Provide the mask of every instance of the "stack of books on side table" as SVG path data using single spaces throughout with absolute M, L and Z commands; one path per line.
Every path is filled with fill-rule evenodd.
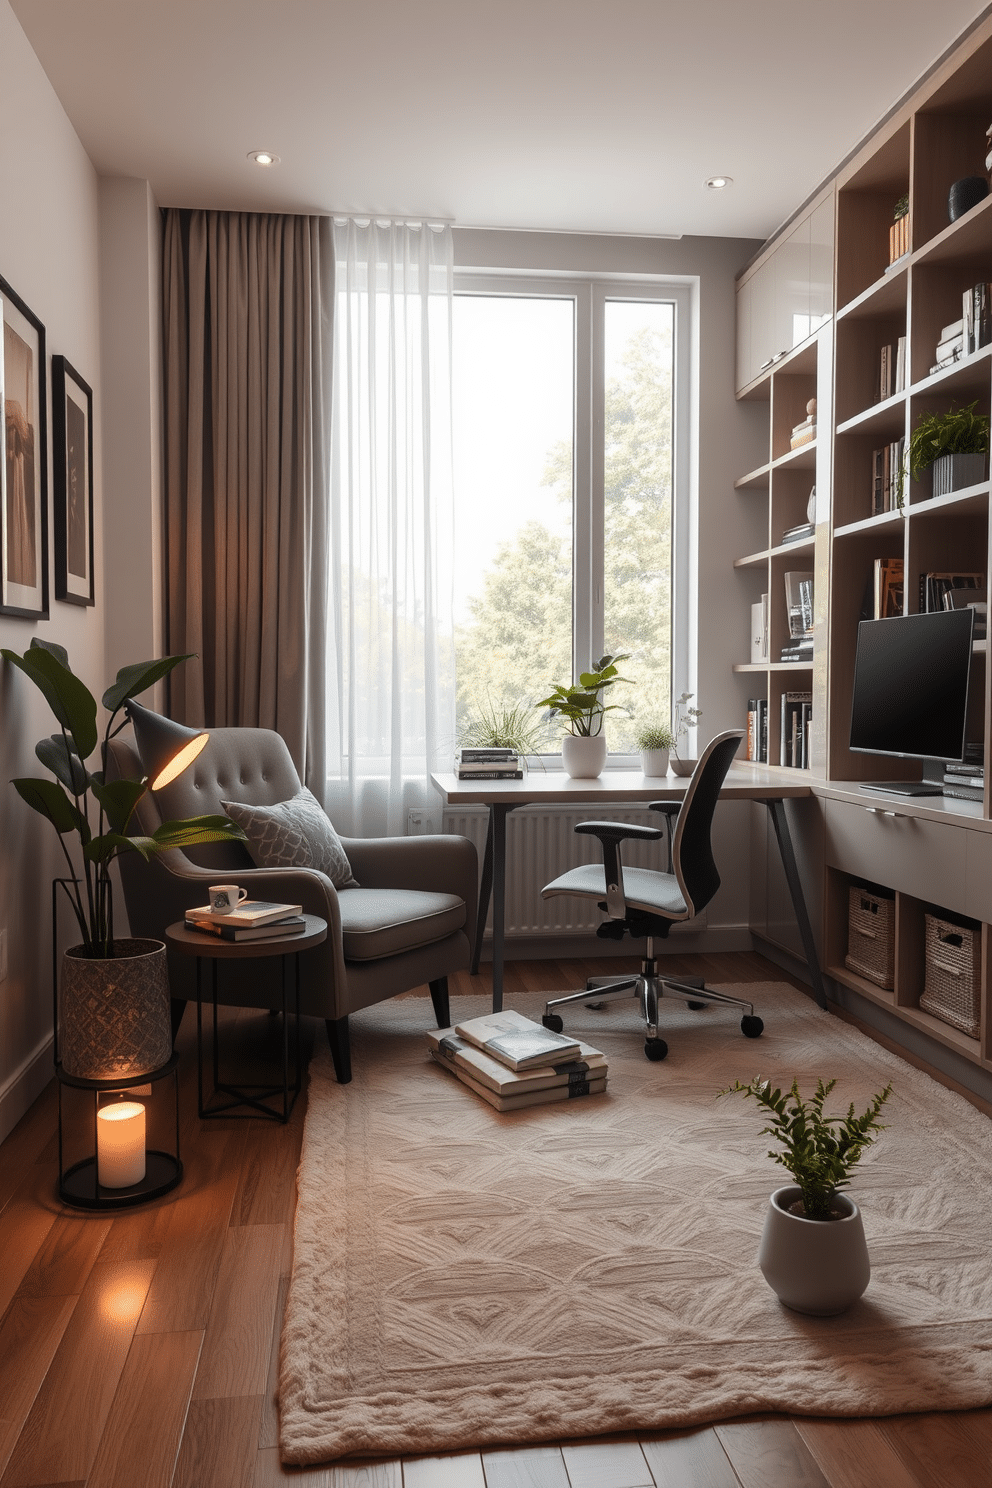
M 523 779 L 523 759 L 515 749 L 492 747 L 466 747 L 459 751 L 456 760 L 456 776 L 461 780 Z
M 185 928 L 230 941 L 267 940 L 281 939 L 302 933 L 307 928 L 301 905 L 285 904 L 262 901 L 245 900 L 224 914 L 214 913 L 209 906 L 187 909 L 185 913 Z
M 584 1043 L 546 1029 L 511 1009 L 462 1022 L 451 1029 L 428 1032 L 427 1036 L 431 1057 L 497 1110 L 506 1114 L 523 1108 L 603 1093 L 607 1083 L 607 1061 L 603 1053 Z
M 958 799 L 982 801 L 984 794 L 984 768 L 982 764 L 964 763 L 949 763 L 945 765 L 942 792 L 944 796 Z

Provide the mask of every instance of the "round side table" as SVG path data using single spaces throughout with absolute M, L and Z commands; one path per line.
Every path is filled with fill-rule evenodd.
M 305 915 L 306 929 L 295 935 L 237 941 L 227 940 L 205 931 L 188 929 L 183 921 L 166 928 L 165 942 L 177 952 L 196 957 L 198 1100 L 199 1117 L 256 1116 L 287 1122 L 302 1084 L 299 1037 L 300 953 L 325 941 L 328 925 L 319 916 Z M 283 1078 L 281 1085 L 244 1087 L 221 1081 L 218 1030 L 218 966 L 219 962 L 278 957 L 280 961 Z M 209 998 L 212 1020 L 211 1056 L 213 1092 L 204 1098 L 204 1062 L 202 962 L 211 962 L 211 985 Z M 290 1076 L 287 965 L 290 957 L 295 961 L 294 990 L 294 1050 L 292 1084 Z M 270 1103 L 281 1096 L 281 1105 Z

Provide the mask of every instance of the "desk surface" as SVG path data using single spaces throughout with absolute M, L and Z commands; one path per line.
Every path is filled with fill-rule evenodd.
M 639 771 L 607 770 L 597 779 L 572 779 L 559 770 L 530 769 L 523 780 L 459 780 L 454 773 L 432 774 L 431 779 L 448 804 L 498 804 L 559 803 L 628 802 L 660 800 L 681 800 L 689 779 L 672 775 L 661 777 L 646 777 Z M 721 798 L 737 800 L 808 797 L 813 792 L 809 772 L 781 769 L 771 770 L 762 765 L 734 762 L 721 791 Z

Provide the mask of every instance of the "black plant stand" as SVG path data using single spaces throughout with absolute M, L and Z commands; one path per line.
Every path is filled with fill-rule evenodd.
M 107 1080 L 95 1080 L 69 1075 L 57 1061 L 55 1068 L 58 1087 L 58 1128 L 59 1198 L 74 1207 L 95 1210 L 115 1210 L 125 1208 L 157 1198 L 175 1188 L 184 1176 L 179 1151 L 178 1079 L 179 1057 L 175 1052 L 167 1063 L 151 1072 L 124 1078 L 117 1076 Z M 146 1175 L 140 1183 L 124 1188 L 107 1188 L 98 1183 L 97 1152 L 97 1120 L 101 1094 L 115 1093 L 156 1083 L 171 1077 L 174 1113 L 174 1147 L 172 1153 L 153 1149 L 146 1150 Z M 64 1087 L 89 1092 L 92 1097 L 92 1154 L 66 1168 L 64 1164 L 63 1099 Z

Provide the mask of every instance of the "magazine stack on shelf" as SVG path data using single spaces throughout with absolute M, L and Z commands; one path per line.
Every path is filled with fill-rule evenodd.
M 559 1102 L 601 1093 L 606 1089 L 608 1066 L 601 1050 L 542 1027 L 511 1009 L 468 1020 L 447 1030 L 431 1031 L 427 1034 L 431 1057 L 498 1111 L 508 1113 L 537 1105 Z
M 459 750 L 456 760 L 456 776 L 461 780 L 523 779 L 523 758 L 515 749 L 492 747 L 466 747 Z
M 300 905 L 246 900 L 222 914 L 215 913 L 209 906 L 186 909 L 184 921 L 185 928 L 230 941 L 240 941 L 287 938 L 303 932 L 307 924 Z
M 946 764 L 943 779 L 943 795 L 947 797 L 982 802 L 984 795 L 984 766 L 980 764 L 966 762 Z

